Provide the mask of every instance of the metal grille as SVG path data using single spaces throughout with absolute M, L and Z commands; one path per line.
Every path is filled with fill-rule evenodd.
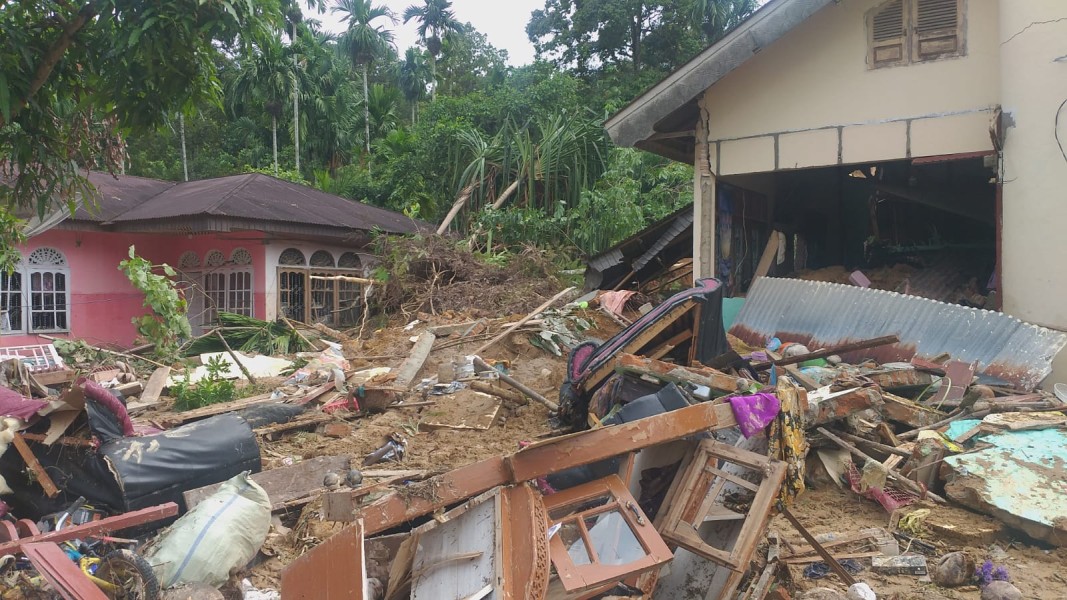
M 304 265 L 307 263 L 303 253 L 299 250 L 294 248 L 288 248 L 281 253 L 278 261 L 280 265 L 287 265 L 291 266 Z
M 957 0 L 918 0 L 917 9 L 917 21 L 916 30 L 921 33 L 956 28 L 958 24 L 958 7 Z
M 873 41 L 878 42 L 898 38 L 904 35 L 904 21 L 903 0 L 896 0 L 885 5 L 883 9 L 874 15 L 873 20 Z
M 67 277 L 65 273 L 52 271 L 38 271 L 30 273 L 30 318 L 33 331 L 45 331 L 64 330 L 68 329 L 67 316 Z
M 279 290 L 279 308 L 282 314 L 287 318 L 306 321 L 305 309 L 306 307 L 305 296 L 307 281 L 307 273 L 302 271 L 291 271 L 279 270 L 278 274 Z
M 334 267 L 335 263 L 333 257 L 329 252 L 322 250 L 318 250 L 311 255 L 310 262 L 310 266 L 321 267 Z
M 23 307 L 23 275 L 18 272 L 9 273 L 0 270 L 0 331 L 6 332 L 21 331 L 23 327 L 22 317 Z

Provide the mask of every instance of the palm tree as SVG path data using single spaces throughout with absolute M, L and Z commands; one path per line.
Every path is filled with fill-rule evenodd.
M 341 38 L 341 45 L 348 55 L 352 64 L 362 68 L 363 85 L 365 136 L 365 150 L 370 153 L 370 127 L 368 77 L 368 66 L 386 52 L 393 42 L 393 33 L 389 30 L 373 25 L 373 21 L 384 17 L 395 23 L 393 13 L 384 5 L 374 5 L 372 0 L 337 0 L 337 4 L 332 7 L 332 12 L 341 13 L 348 24 L 348 28 Z
M 399 88 L 411 106 L 411 121 L 414 125 L 417 121 L 417 112 L 418 102 L 424 97 L 427 83 L 430 77 L 429 67 L 425 61 L 423 53 L 415 48 L 409 47 L 405 53 L 404 59 L 397 64 L 396 74 Z
M 228 103 L 231 113 L 236 114 L 236 107 L 251 100 L 260 102 L 272 121 L 273 163 L 275 175 L 278 171 L 277 142 L 277 120 L 283 113 L 286 99 L 293 82 L 293 69 L 278 38 L 265 38 L 253 43 L 251 54 L 239 60 L 239 71 L 228 91 Z
M 451 10 L 452 2 L 445 0 L 423 0 L 423 5 L 410 5 L 403 12 L 404 24 L 415 18 L 420 23 L 416 31 L 430 54 L 431 92 L 431 100 L 436 100 L 436 61 L 441 52 L 444 37 L 461 29 L 461 25 Z
M 706 43 L 711 44 L 719 40 L 728 32 L 738 25 L 759 8 L 760 0 L 698 0 L 694 3 L 693 12 L 694 25 L 703 32 Z

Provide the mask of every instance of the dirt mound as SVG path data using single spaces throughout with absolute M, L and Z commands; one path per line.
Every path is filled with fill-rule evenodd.
M 380 265 L 379 274 L 386 282 L 377 297 L 381 309 L 388 314 L 413 315 L 421 311 L 435 315 L 447 311 L 467 313 L 477 318 L 529 312 L 561 287 L 551 260 L 540 250 L 529 248 L 520 253 L 486 259 L 469 251 L 464 243 L 438 236 L 409 238 L 383 238 L 379 246 Z

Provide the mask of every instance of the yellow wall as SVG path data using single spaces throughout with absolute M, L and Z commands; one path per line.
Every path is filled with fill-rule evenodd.
M 1067 12 L 1065 0 L 1000 0 L 1001 77 L 1003 81 L 1003 108 L 1006 118 L 1003 176 L 1002 268 L 1005 312 L 1034 323 L 1067 331 L 1067 161 L 1054 136 L 1056 116 L 1059 110 L 1059 138 L 1067 146 L 1067 84 Z M 1067 382 L 1067 351 L 1063 351 L 1054 366 L 1054 373 L 1045 383 Z
M 994 0 L 966 0 L 966 56 L 904 66 L 868 70 L 866 14 L 885 0 L 844 0 L 823 9 L 710 88 L 704 98 L 711 117 L 710 140 L 719 141 L 720 174 L 763 171 L 771 163 L 782 169 L 832 165 L 841 162 L 905 158 L 909 150 L 912 157 L 991 150 L 987 131 L 992 109 L 999 103 L 998 3 Z

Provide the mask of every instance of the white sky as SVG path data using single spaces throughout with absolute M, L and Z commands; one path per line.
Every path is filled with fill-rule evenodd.
M 525 30 L 532 11 L 544 8 L 545 0 L 453 0 L 452 9 L 458 21 L 472 23 L 477 30 L 486 35 L 490 44 L 508 52 L 510 65 L 517 66 L 533 63 L 534 49 L 527 36 Z M 416 45 L 417 40 L 415 20 L 405 25 L 400 21 L 395 27 L 383 20 L 382 24 L 394 32 L 396 46 L 401 56 L 407 47 Z M 326 30 L 337 33 L 343 31 L 340 15 L 334 14 L 327 7 L 327 12 L 321 15 L 305 10 L 305 16 L 320 20 Z M 405 7 L 417 3 L 421 4 L 421 0 L 376 0 L 391 9 L 399 19 Z M 333 3 L 327 0 L 329 6 Z

